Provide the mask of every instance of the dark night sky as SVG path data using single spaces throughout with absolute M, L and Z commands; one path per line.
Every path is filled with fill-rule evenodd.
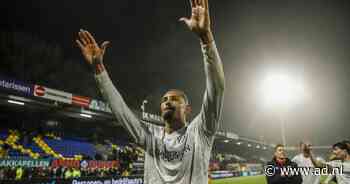
M 349 18 L 350 2 L 337 0 L 331 1 L 290 1 L 280 0 L 276 1 L 246 0 L 211 0 L 210 4 L 213 28 L 218 48 L 223 60 L 227 86 L 223 115 L 223 128 L 247 137 L 258 139 L 262 137 L 269 142 L 276 143 L 281 142 L 278 115 L 262 107 L 257 89 L 264 74 L 271 70 L 282 71 L 303 80 L 310 97 L 303 102 L 290 108 L 284 118 L 287 124 L 287 140 L 289 144 L 295 144 L 301 139 L 308 139 L 318 145 L 328 145 L 342 139 L 349 138 L 350 98 L 350 61 L 350 27 Z M 33 35 L 46 42 L 59 45 L 63 50 L 65 60 L 74 60 L 84 67 L 82 58 L 74 43 L 78 30 L 83 28 L 92 32 L 98 41 L 108 40 L 112 42 L 105 57 L 105 63 L 117 87 L 126 98 L 127 102 L 136 107 L 145 97 L 151 102 L 153 110 L 158 108 L 158 98 L 166 89 L 177 88 L 185 90 L 189 95 L 195 114 L 199 111 L 202 96 L 205 86 L 201 52 L 197 38 L 176 20 L 181 17 L 189 15 L 188 0 L 157 0 L 145 1 L 127 0 L 110 1 L 106 0 L 94 1 L 68 1 L 46 0 L 26 1 L 12 0 L 9 5 L 0 7 L 2 16 L 1 27 L 2 31 L 21 32 Z M 83 76 L 93 77 L 85 69 L 70 77 Z M 56 80 L 62 80 L 65 71 L 57 73 Z M 86 90 L 78 88 L 74 93 L 86 95 Z M 50 65 L 50 61 L 42 65 L 44 71 L 46 65 Z M 58 72 L 61 66 L 57 66 Z

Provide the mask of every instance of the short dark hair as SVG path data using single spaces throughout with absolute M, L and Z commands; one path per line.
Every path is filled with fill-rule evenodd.
M 343 140 L 342 142 L 346 144 L 349 144 L 350 146 L 350 140 Z
M 346 141 L 342 141 L 342 142 L 335 143 L 332 147 L 334 150 L 336 147 L 342 150 L 346 150 L 349 155 L 350 153 L 350 149 L 346 143 L 344 142 Z
M 171 92 L 175 92 L 179 93 L 179 94 L 184 100 L 186 104 L 189 104 L 189 100 L 187 96 L 184 91 L 177 89 L 170 89 L 165 93 Z
M 304 141 L 300 141 L 299 146 L 301 147 L 303 144 L 307 146 L 311 146 L 310 142 Z
M 284 147 L 284 145 L 282 144 L 277 144 L 274 149 L 275 149 L 275 151 L 280 147 Z

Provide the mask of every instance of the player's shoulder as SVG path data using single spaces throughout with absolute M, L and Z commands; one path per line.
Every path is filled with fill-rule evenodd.
M 350 173 L 350 160 L 345 161 L 343 162 L 344 170 L 345 170 Z
M 332 160 L 327 163 L 342 163 L 342 161 L 340 160 Z
M 326 164 L 333 167 L 340 167 L 342 165 L 342 161 L 340 160 L 332 160 L 324 163 Z
M 344 166 L 350 169 L 350 160 L 348 160 L 343 162 L 342 162 Z
M 187 131 L 194 131 L 197 127 L 199 123 L 200 120 L 201 122 L 201 120 L 198 115 L 192 120 L 193 121 L 188 122 L 187 127 L 188 127 Z

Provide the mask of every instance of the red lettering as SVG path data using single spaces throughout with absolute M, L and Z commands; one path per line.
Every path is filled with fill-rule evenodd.
M 79 168 L 80 166 L 80 162 L 76 160 L 54 160 L 51 165 L 53 167 L 72 167 Z

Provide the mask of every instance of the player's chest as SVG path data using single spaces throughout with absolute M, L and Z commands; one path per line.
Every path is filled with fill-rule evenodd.
M 175 162 L 179 161 L 181 162 L 187 158 L 191 157 L 192 153 L 194 149 L 194 140 L 192 136 L 188 134 L 182 134 L 184 135 L 180 135 L 171 137 L 164 137 L 161 139 L 156 140 L 155 152 L 155 156 L 160 160 L 167 162 Z

